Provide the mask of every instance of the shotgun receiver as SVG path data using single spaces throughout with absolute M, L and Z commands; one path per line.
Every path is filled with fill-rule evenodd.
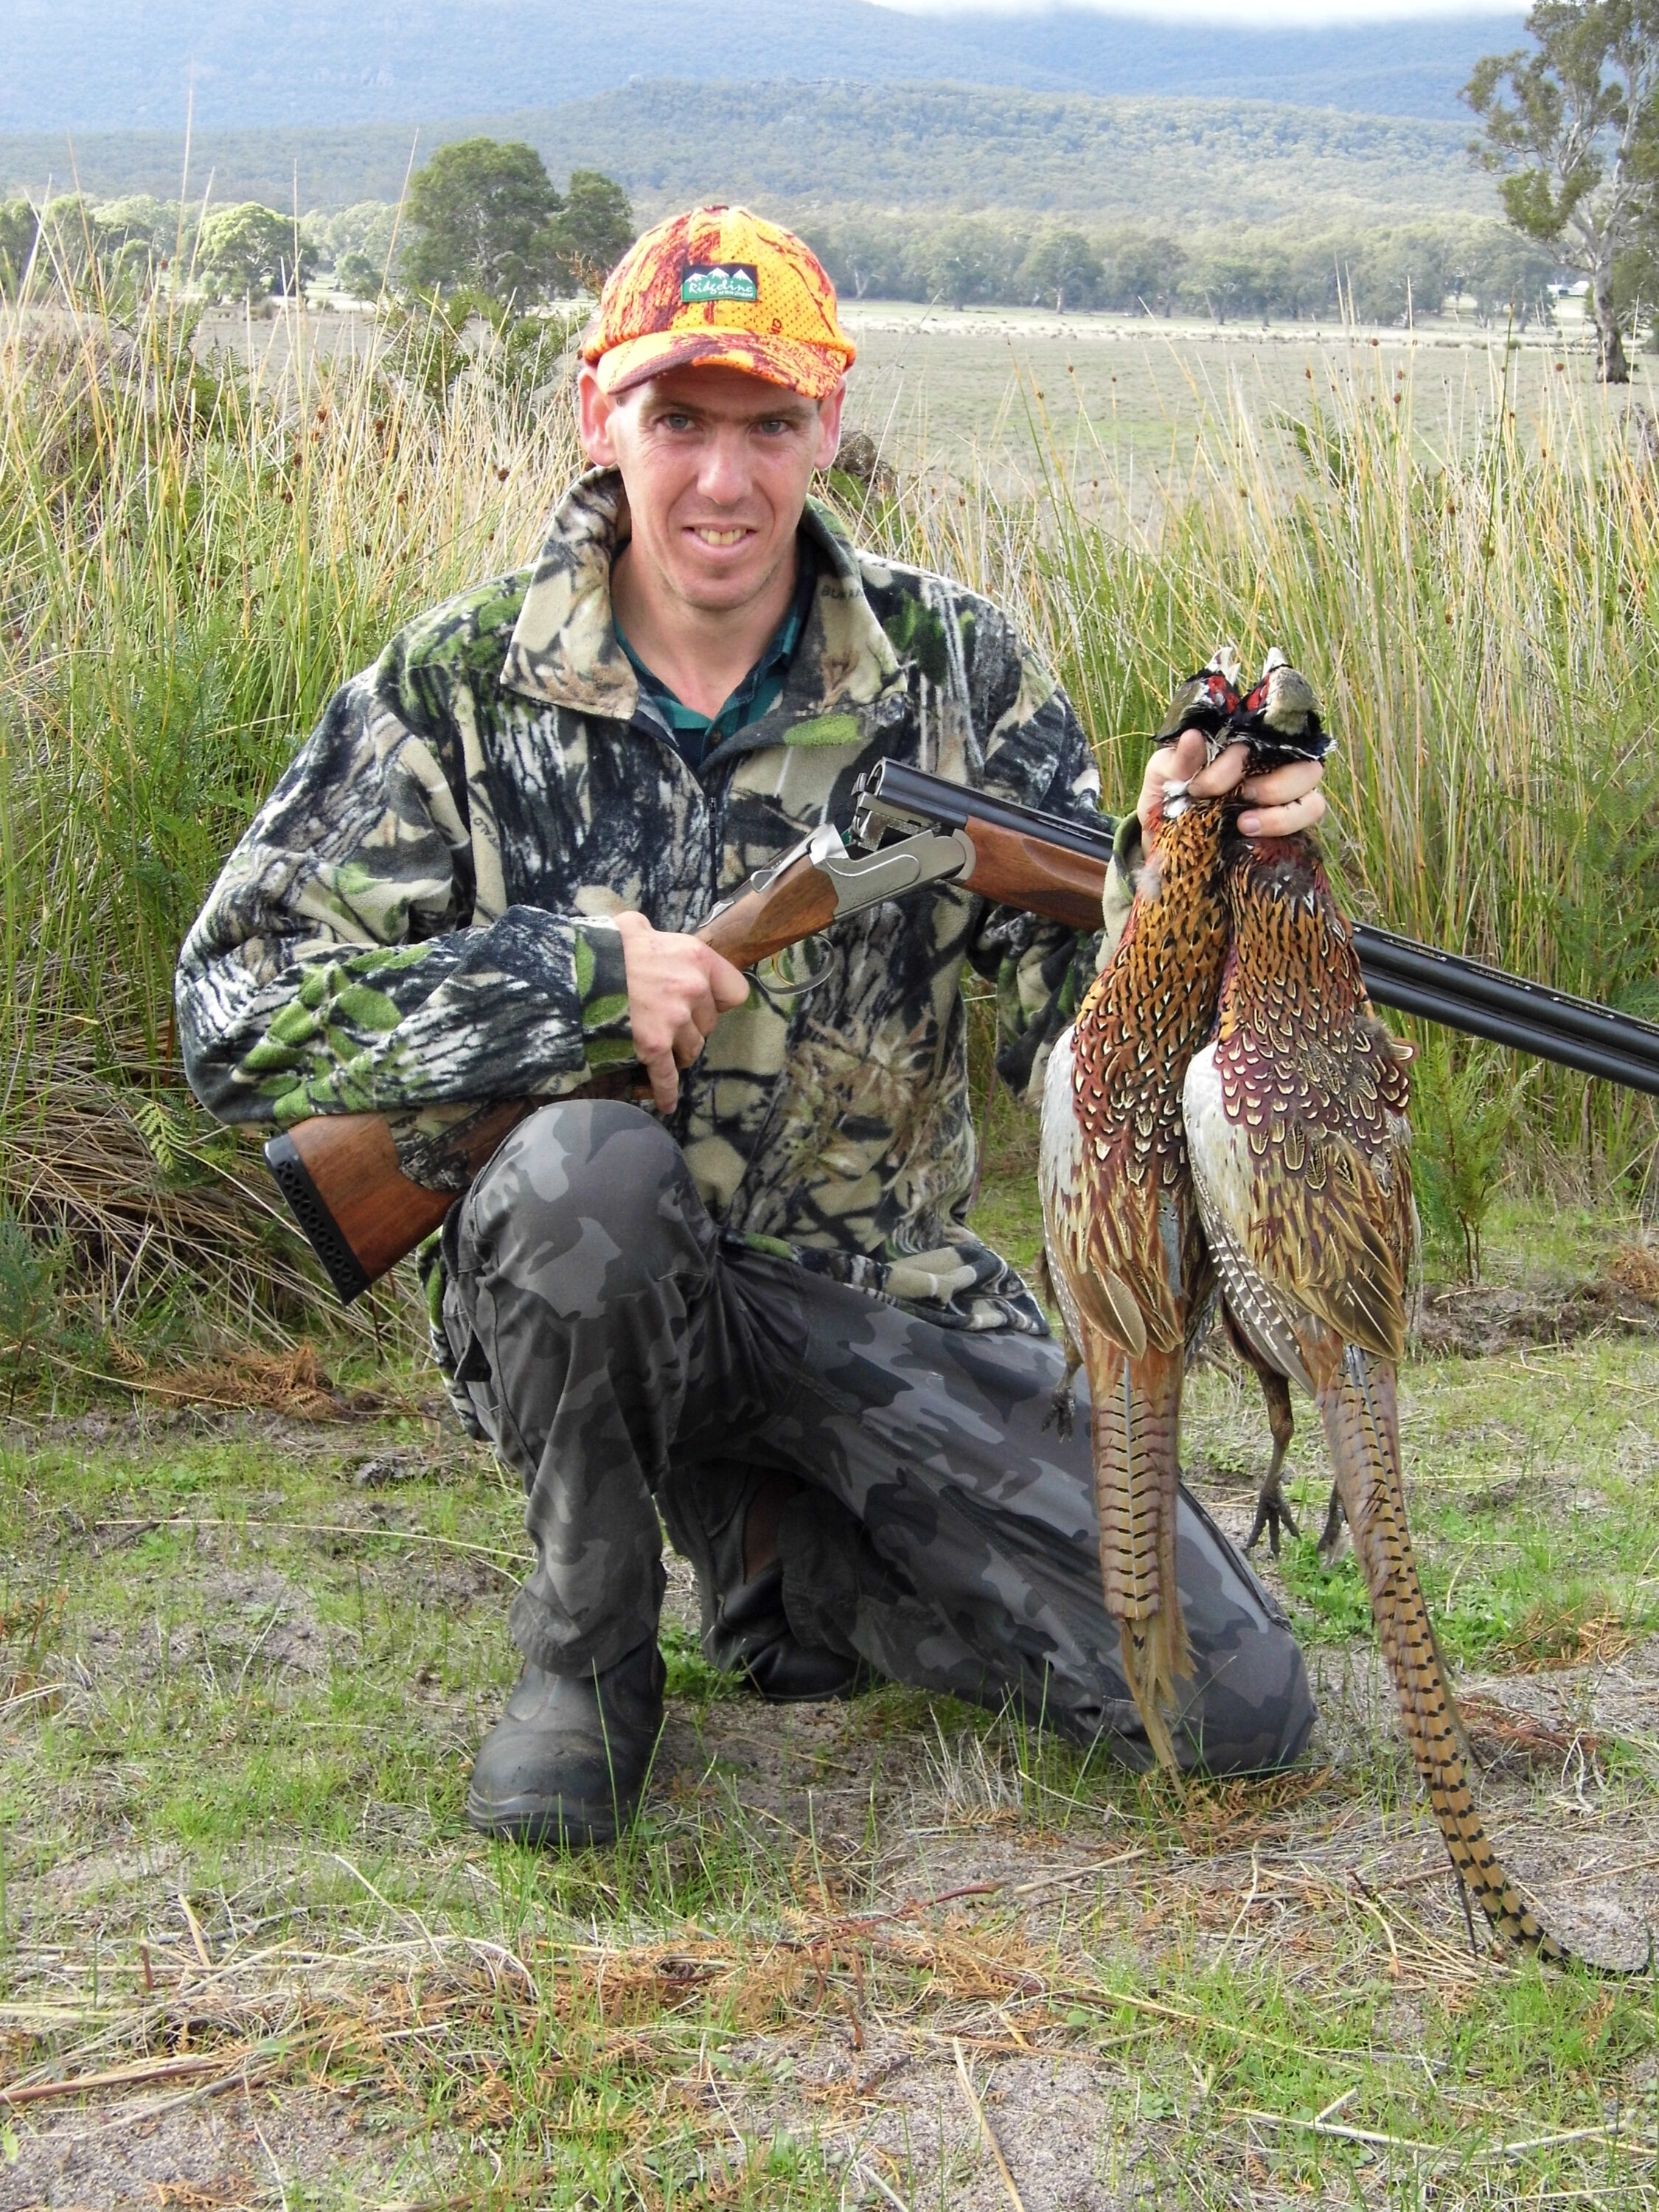
M 708 914 L 696 936 L 745 970 L 863 908 L 934 883 L 952 883 L 993 902 L 1023 908 L 1082 932 L 1099 927 L 1111 832 L 1016 805 L 884 760 L 855 786 L 851 843 L 831 824 L 819 827 Z M 1353 932 L 1368 990 L 1377 1002 L 1659 1096 L 1659 1027 L 1363 925 Z M 348 1304 L 441 1225 L 459 1188 L 431 1188 L 405 1176 L 384 1115 L 317 1115 L 268 1142 L 264 1153 L 280 1191 L 341 1297 Z M 512 1128 L 548 1099 L 487 1102 L 451 1135 L 465 1180 L 475 1176 Z M 632 1096 L 637 1079 L 617 1071 L 560 1097 Z

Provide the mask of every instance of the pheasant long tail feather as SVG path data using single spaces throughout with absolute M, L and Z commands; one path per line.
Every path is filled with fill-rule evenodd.
M 1570 1954 L 1542 1926 L 1525 1897 L 1499 1863 L 1473 1801 L 1457 1717 L 1422 1592 L 1407 1521 L 1401 1481 L 1394 1368 L 1350 1345 L 1318 1364 L 1315 1376 L 1320 1413 L 1355 1548 L 1368 1584 L 1383 1655 L 1389 1666 L 1406 1732 L 1455 1870 L 1496 1928 L 1558 1963 Z
M 1109 1613 L 1121 1623 L 1125 1672 L 1154 1753 L 1165 1768 L 1177 1765 L 1169 1722 L 1179 1708 L 1176 1679 L 1191 1674 L 1191 1658 L 1176 1581 L 1176 1522 L 1182 1355 L 1152 1350 L 1133 1359 L 1093 1327 L 1086 1327 L 1085 1356 L 1093 1407 L 1095 1475 L 1105 1603 Z

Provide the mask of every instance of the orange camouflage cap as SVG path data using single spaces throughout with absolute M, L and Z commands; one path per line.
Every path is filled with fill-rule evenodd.
M 839 324 L 836 290 L 820 264 L 800 238 L 739 208 L 713 204 L 671 218 L 643 234 L 611 272 L 582 346 L 582 359 L 595 369 L 601 389 L 615 396 L 671 369 L 692 366 L 731 367 L 817 400 L 832 393 L 855 357 L 855 348 Z

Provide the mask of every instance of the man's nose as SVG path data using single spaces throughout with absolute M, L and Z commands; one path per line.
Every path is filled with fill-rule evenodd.
M 745 439 L 740 428 L 721 427 L 706 441 L 697 483 L 700 492 L 714 504 L 731 507 L 743 499 L 750 489 L 751 481 Z

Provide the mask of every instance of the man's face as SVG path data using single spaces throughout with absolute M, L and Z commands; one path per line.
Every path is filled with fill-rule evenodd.
M 655 586 L 705 614 L 737 611 L 763 594 L 790 560 L 812 471 L 832 460 L 839 440 L 842 390 L 818 402 L 735 369 L 708 368 L 672 371 L 614 400 L 601 392 L 592 369 L 583 369 L 580 386 L 581 440 L 590 461 L 621 471 L 632 520 L 632 557 L 642 560 Z

